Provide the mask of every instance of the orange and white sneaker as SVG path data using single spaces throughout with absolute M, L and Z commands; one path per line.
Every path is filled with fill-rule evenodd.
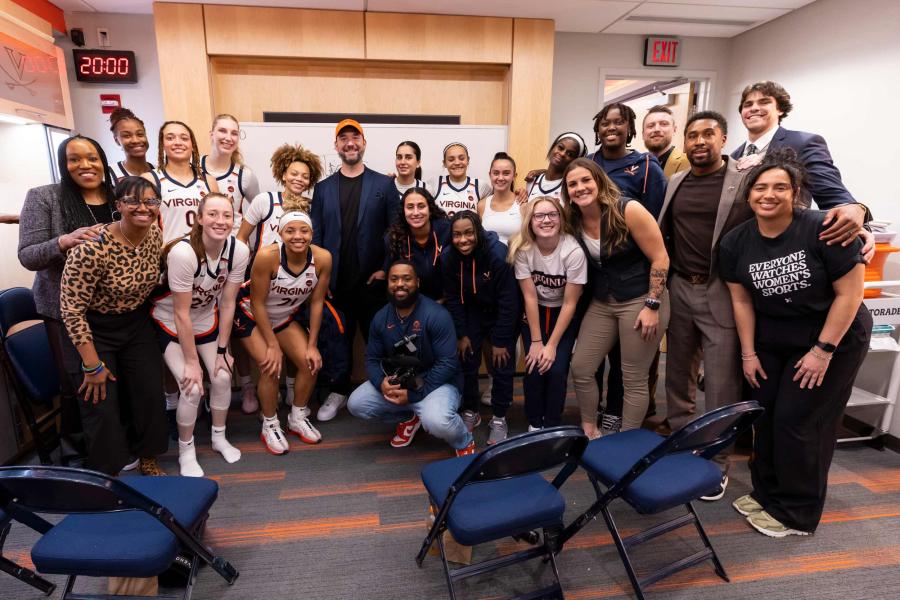
M 476 448 L 474 438 L 467 446 L 461 449 L 456 449 L 456 456 L 459 457 L 476 454 Z
M 321 434 L 312 424 L 309 419 L 311 412 L 308 407 L 293 407 L 287 418 L 288 429 L 290 433 L 298 436 L 302 442 L 309 444 L 317 444 L 321 442 L 322 438 Z
M 406 447 L 411 443 L 416 433 L 422 425 L 419 417 L 414 415 L 411 419 L 397 423 L 396 430 L 394 437 L 390 441 L 391 446 L 395 448 Z
M 269 453 L 275 455 L 281 455 L 289 452 L 289 444 L 281 427 L 280 422 L 277 417 L 270 419 L 264 417 L 260 438 Z

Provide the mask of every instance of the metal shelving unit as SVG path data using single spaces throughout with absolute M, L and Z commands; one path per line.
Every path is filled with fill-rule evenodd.
M 894 355 L 885 397 L 855 386 L 853 388 L 852 393 L 847 405 L 847 412 L 851 413 L 855 407 L 883 407 L 880 422 L 871 424 L 874 429 L 871 435 L 837 438 L 839 443 L 875 440 L 888 433 L 900 388 L 900 346 L 890 350 L 870 349 L 870 354 L 890 353 Z M 900 279 L 891 281 L 865 282 L 865 289 L 875 288 L 883 290 L 880 297 L 864 299 L 864 303 L 872 315 L 874 325 L 900 325 Z M 895 288 L 893 292 L 885 291 L 886 288 Z

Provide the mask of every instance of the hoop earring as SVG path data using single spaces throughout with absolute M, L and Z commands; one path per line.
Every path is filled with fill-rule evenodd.
M 122 215 L 119 211 L 114 209 L 111 213 L 112 218 L 114 222 L 120 221 L 122 219 Z

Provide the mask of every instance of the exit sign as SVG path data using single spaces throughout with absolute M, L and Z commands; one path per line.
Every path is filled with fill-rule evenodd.
M 647 37 L 645 41 L 644 62 L 644 66 L 654 66 L 675 67 L 679 66 L 681 53 L 681 40 L 676 37 Z

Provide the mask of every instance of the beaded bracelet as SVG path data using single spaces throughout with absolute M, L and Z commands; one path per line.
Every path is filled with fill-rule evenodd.
M 96 366 L 87 368 L 82 361 L 81 368 L 82 372 L 86 375 L 92 375 L 97 374 L 103 370 L 106 366 L 104 362 L 100 361 Z
M 757 357 L 757 353 L 753 352 L 754 353 L 748 353 L 746 354 L 742 353 L 742 360 L 744 361 L 748 361 L 753 359 Z
M 816 348 L 811 348 L 809 352 L 811 354 L 816 358 L 821 360 L 830 361 L 832 357 L 819 353 L 814 349 Z

